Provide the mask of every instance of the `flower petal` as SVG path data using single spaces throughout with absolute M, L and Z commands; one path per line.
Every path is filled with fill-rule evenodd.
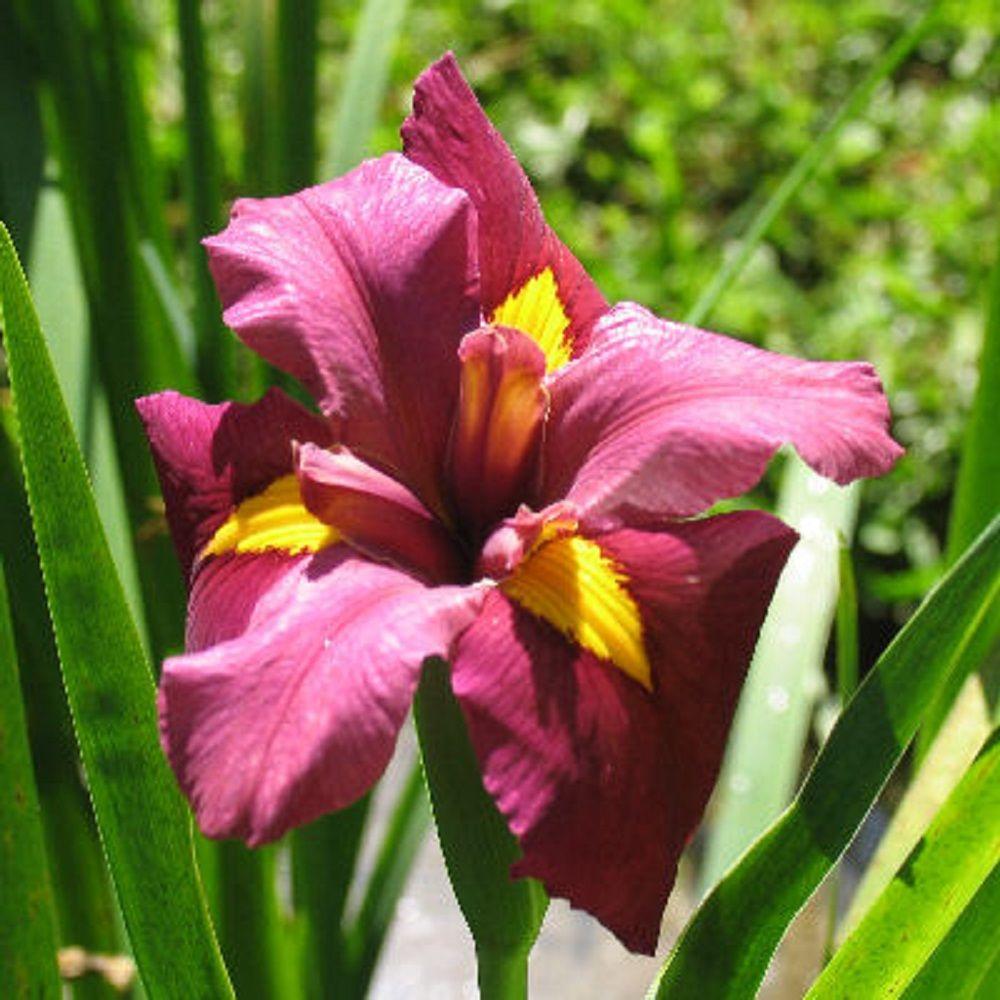
M 446 528 L 405 487 L 343 449 L 333 451 L 306 444 L 298 449 L 296 465 L 303 502 L 314 515 L 332 526 L 356 548 L 377 561 L 387 562 L 416 573 L 432 583 L 459 580 L 461 572 L 459 554 Z
M 549 891 L 594 914 L 632 950 L 652 953 L 680 854 L 698 824 L 718 772 L 732 715 L 748 662 L 779 572 L 794 541 L 794 532 L 766 514 L 744 512 L 675 526 L 664 532 L 622 530 L 595 539 L 627 573 L 631 592 L 642 611 L 653 675 L 652 694 L 620 670 L 577 647 L 541 619 L 525 611 L 498 590 L 490 594 L 478 619 L 458 640 L 453 659 L 453 683 L 490 791 L 525 851 L 513 873 L 541 878 Z
M 186 576 L 196 556 L 239 503 L 293 470 L 292 439 L 328 445 L 331 435 L 327 422 L 304 409 L 278 389 L 271 389 L 258 403 L 247 405 L 235 403 L 209 404 L 169 391 L 141 398 L 135 403 L 143 421 L 158 472 L 174 543 Z
M 302 561 L 278 579 L 256 603 L 246 633 L 198 652 L 166 660 L 159 701 L 162 740 L 180 784 L 191 802 L 202 830 L 211 837 L 240 837 L 253 846 L 279 837 L 288 830 L 350 803 L 370 788 L 385 768 L 411 701 L 424 657 L 449 654 L 454 635 L 471 621 L 483 597 L 480 588 L 428 588 L 401 572 L 357 559 L 346 546 L 337 546 Z
M 475 220 L 468 198 L 395 153 L 365 163 L 342 178 L 286 197 L 237 201 L 225 231 L 205 241 L 227 324 L 255 351 L 303 381 L 333 423 L 337 440 L 396 472 L 431 504 L 438 503 L 438 487 L 458 380 L 457 348 L 463 334 L 478 325 L 478 289 L 475 256 Z
M 789 441 L 816 471 L 841 483 L 886 472 L 903 451 L 888 434 L 889 411 L 878 376 L 868 364 L 811 362 L 764 351 L 726 337 L 658 319 L 639 306 L 626 303 L 615 307 L 601 323 L 586 355 L 550 379 L 551 408 L 543 460 L 542 503 L 566 497 L 581 508 L 583 520 L 593 528 L 609 528 L 625 522 L 689 516 L 704 510 L 718 499 L 742 494 L 759 480 L 776 448 Z
M 563 360 L 584 350 L 595 320 L 607 309 L 607 304 L 581 265 L 548 227 L 530 183 L 508 146 L 486 117 L 462 75 L 454 56 L 450 52 L 427 69 L 415 84 L 413 112 L 401 128 L 405 155 L 447 184 L 465 190 L 477 212 L 483 312 L 487 319 L 519 328 L 543 344 L 551 337 L 554 351 L 561 336 L 568 349 Z M 499 317 L 492 316 L 511 297 L 507 312 Z

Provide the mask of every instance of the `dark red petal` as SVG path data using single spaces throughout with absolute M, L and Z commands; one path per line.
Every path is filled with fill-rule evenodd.
M 364 163 L 346 176 L 286 197 L 237 201 L 227 230 L 205 241 L 228 325 L 255 351 L 303 381 L 333 423 L 336 439 L 405 480 L 430 505 L 437 506 L 444 455 L 458 384 L 457 348 L 463 334 L 478 325 L 479 311 L 474 212 L 463 193 L 447 187 L 397 153 Z
M 545 223 L 538 201 L 525 174 L 500 134 L 493 128 L 462 75 L 454 56 L 450 52 L 427 69 L 415 84 L 413 112 L 401 128 L 405 155 L 447 184 L 465 190 L 478 213 L 479 254 L 484 317 L 532 277 L 550 267 L 556 282 L 563 308 L 571 322 L 568 332 L 575 356 L 585 348 L 594 322 L 607 308 L 607 304 L 583 268 Z
M 136 404 L 144 424 L 158 472 L 174 543 L 185 574 L 189 573 L 195 557 L 238 503 L 263 489 L 274 480 L 293 471 L 292 440 L 307 441 L 326 446 L 332 437 L 326 420 L 308 412 L 278 389 L 272 389 L 257 403 L 250 405 L 235 403 L 209 404 L 169 391 L 141 398 Z
M 475 623 L 459 638 L 453 659 L 453 680 L 489 790 L 520 841 L 524 855 L 513 871 L 542 879 L 549 891 L 594 914 L 632 950 L 652 953 L 681 852 L 697 826 L 717 776 L 737 697 L 771 595 L 795 533 L 768 515 L 746 512 L 677 526 L 659 533 L 624 530 L 596 539 L 626 572 L 642 613 L 654 681 L 652 694 L 617 668 L 576 647 L 555 630 L 494 590 Z

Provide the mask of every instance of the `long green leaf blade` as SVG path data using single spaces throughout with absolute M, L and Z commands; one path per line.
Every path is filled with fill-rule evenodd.
M 0 872 L 0 926 L 3 930 L 3 957 L 0 961 L 0 997 L 58 998 L 62 994 L 56 962 L 56 929 L 52 894 L 47 867 L 44 840 L 19 681 L 3 566 L 0 562 L 0 788 L 4 789 L 0 799 Z
M 394 44 L 401 29 L 408 0 L 365 0 L 353 38 L 345 76 L 335 114 L 333 130 L 322 167 L 322 177 L 327 178 L 337 176 L 356 166 L 366 155 L 371 134 L 377 121 L 379 109 L 388 82 L 389 66 Z
M 414 766 L 403 788 L 396 799 L 389 825 L 381 844 L 374 870 L 370 876 L 356 921 L 349 935 L 349 945 L 352 955 L 352 988 L 357 997 L 366 997 L 374 971 L 399 900 L 430 822 L 430 814 L 422 770 L 419 764 Z
M 843 852 L 914 734 L 927 708 L 1000 588 L 1000 515 L 942 580 L 880 659 L 838 721 L 796 799 L 702 903 L 650 992 L 658 998 L 743 998 L 754 994 L 788 925 Z
M 21 269 L 6 229 L 0 226 L 0 287 L 9 370 L 20 432 L 26 483 L 65 684 L 104 845 L 143 982 L 150 996 L 183 998 L 233 995 L 214 940 L 194 866 L 188 816 L 159 746 L 152 676 L 116 575 L 80 455 Z
M 996 732 L 938 814 L 919 843 L 861 923 L 840 948 L 807 995 L 810 1000 L 827 1000 L 848 996 L 896 996 L 914 978 L 1000 859 L 1000 732 Z
M 997 933 L 997 916 L 1000 912 L 1000 865 L 996 865 L 977 893 L 919 973 L 910 983 L 902 995 L 907 1000 L 938 1000 L 945 995 L 951 1000 L 972 1000 L 977 997 L 987 998 L 1000 995 L 1000 937 Z

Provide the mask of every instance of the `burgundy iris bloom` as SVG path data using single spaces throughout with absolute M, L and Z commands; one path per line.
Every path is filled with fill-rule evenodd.
M 580 265 L 546 225 L 529 182 L 448 55 L 422 75 L 403 131 L 404 151 L 368 162 L 341 178 L 287 197 L 237 202 L 227 230 L 205 242 L 228 324 L 253 350 L 303 382 L 319 406 L 315 415 L 275 390 L 253 405 L 209 405 L 168 391 L 138 402 L 161 477 L 170 527 L 190 585 L 187 651 L 164 664 L 159 700 L 164 747 L 205 834 L 261 844 L 358 798 L 380 777 L 391 755 L 427 656 L 445 657 L 487 787 L 524 851 L 514 868 L 595 915 L 631 949 L 652 952 L 678 860 L 711 794 L 749 656 L 795 532 L 763 512 L 696 518 L 716 501 L 754 486 L 777 447 L 789 441 L 815 470 L 841 483 L 887 471 L 901 451 L 886 433 L 889 411 L 871 366 L 798 361 L 658 318 L 634 303 L 609 307 Z

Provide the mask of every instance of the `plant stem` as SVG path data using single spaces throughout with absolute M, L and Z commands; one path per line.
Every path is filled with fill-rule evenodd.
M 491 949 L 481 947 L 476 949 L 478 972 L 478 982 L 480 993 L 480 1000 L 524 1000 L 527 996 L 527 966 L 528 952 L 495 951 Z

